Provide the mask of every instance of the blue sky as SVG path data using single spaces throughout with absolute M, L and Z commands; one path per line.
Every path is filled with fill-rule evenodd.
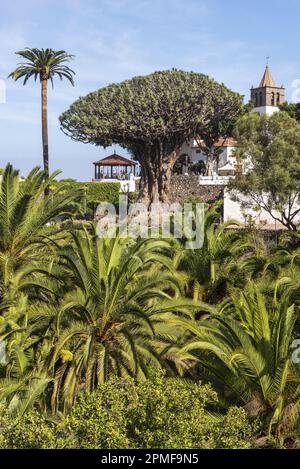
M 287 99 L 291 99 L 293 80 L 300 78 L 300 58 L 298 24 L 300 15 L 300 0 L 253 0 L 249 2 L 241 0 L 44 0 L 1 1 L 0 14 L 0 77 L 5 78 L 14 68 L 18 60 L 14 52 L 25 47 L 48 47 L 65 50 L 76 55 L 73 67 L 76 72 L 76 84 L 74 88 L 67 82 L 56 81 L 54 91 L 49 87 L 49 118 L 50 164 L 51 171 L 58 168 L 63 171 L 62 177 L 71 177 L 87 181 L 93 176 L 92 161 L 108 154 L 109 149 L 73 142 L 60 131 L 58 117 L 76 98 L 113 82 L 118 82 L 138 74 L 148 74 L 155 70 L 168 69 L 173 67 L 205 73 L 248 97 L 250 85 L 258 85 L 265 66 L 265 57 L 269 54 L 272 73 L 278 85 L 284 84 L 287 90 Z M 6 104 L 0 104 L 0 167 L 9 161 L 25 174 L 34 166 L 42 163 L 40 120 L 40 94 L 39 85 L 33 81 L 23 87 L 21 82 L 14 83 L 10 79 L 6 84 Z

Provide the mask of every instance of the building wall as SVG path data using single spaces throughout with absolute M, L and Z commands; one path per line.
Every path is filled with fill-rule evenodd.
M 219 156 L 219 169 L 223 166 L 228 162 L 234 166 L 235 166 L 237 162 L 235 157 L 232 154 L 234 150 L 234 147 L 225 146 L 227 147 L 222 147 L 222 150 Z M 197 148 L 192 148 L 191 151 L 191 161 L 194 163 L 200 161 L 204 161 L 205 164 L 207 159 L 207 158 L 205 154 L 201 149 Z
M 273 87 L 268 86 L 266 87 L 251 88 L 251 99 L 255 104 L 256 107 L 276 106 L 283 103 L 285 99 L 285 88 Z M 260 94 L 262 100 L 260 102 Z
M 269 213 L 264 210 L 242 209 L 241 205 L 243 201 L 246 201 L 245 197 L 241 196 L 239 201 L 234 201 L 231 199 L 231 195 L 229 191 L 225 187 L 224 192 L 224 202 L 223 211 L 224 221 L 227 221 L 233 219 L 243 224 L 249 221 L 250 216 L 255 225 L 263 227 L 266 226 L 270 228 L 282 228 L 281 223 L 276 223 Z M 300 213 L 295 221 L 300 221 Z M 295 205 L 295 209 L 297 209 L 298 205 Z
M 190 198 L 198 198 L 205 202 L 213 202 L 218 199 L 222 198 L 223 194 L 224 186 L 220 185 L 199 185 L 199 176 L 195 175 L 191 175 L 187 176 L 183 175 L 178 175 L 176 176 L 172 176 L 170 184 L 170 193 L 169 198 L 171 203 L 177 202 L 182 203 L 186 201 Z
M 280 111 L 278 110 L 280 109 L 276 106 L 263 106 L 261 107 L 257 107 L 252 110 L 252 112 L 256 112 L 260 114 L 265 114 L 270 116 L 276 112 Z

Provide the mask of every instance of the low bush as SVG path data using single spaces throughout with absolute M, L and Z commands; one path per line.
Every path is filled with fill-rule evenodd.
M 208 385 L 203 385 L 180 379 L 165 378 L 159 374 L 150 379 L 137 384 L 129 380 L 111 381 L 99 386 L 97 390 L 89 395 L 82 393 L 78 399 L 70 414 L 58 422 L 34 411 L 27 414 L 21 419 L 11 419 L 4 410 L 0 410 L 0 448 L 81 448 L 85 449 L 142 448 L 196 449 L 207 448 L 251 448 L 251 438 L 257 430 L 257 424 L 249 421 L 244 410 L 233 406 L 224 415 L 216 413 L 218 402 L 217 393 Z
M 73 438 L 76 443 L 76 447 L 87 449 L 99 448 L 103 449 L 122 448 L 122 449 L 130 447 L 130 443 L 127 436 L 126 413 L 127 390 L 125 385 L 120 383 L 112 383 L 108 382 L 100 386 L 97 391 L 88 395 L 82 393 L 79 398 L 70 415 L 66 417 L 65 424 L 66 437 Z
M 0 448 L 13 449 L 34 449 L 38 448 L 40 449 L 55 448 L 59 447 L 59 442 L 57 424 L 47 419 L 44 415 L 34 411 L 24 415 L 23 418 L 11 418 L 5 410 L 4 406 L 0 406 Z

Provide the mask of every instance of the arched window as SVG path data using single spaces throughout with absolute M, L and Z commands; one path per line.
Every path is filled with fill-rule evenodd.
M 273 91 L 271 94 L 271 105 L 274 106 L 275 106 L 275 94 Z
M 262 106 L 263 104 L 263 99 L 262 92 L 260 92 L 259 95 L 259 105 Z
M 277 93 L 277 105 L 281 104 L 280 103 L 280 93 Z
M 255 93 L 255 107 L 259 106 L 258 105 L 258 95 L 259 94 Z

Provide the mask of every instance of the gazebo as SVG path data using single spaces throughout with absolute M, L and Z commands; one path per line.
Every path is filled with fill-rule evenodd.
M 93 162 L 95 170 L 94 171 L 94 177 L 95 181 L 99 181 L 105 179 L 130 180 L 130 174 L 136 175 L 136 167 L 137 163 L 131 160 L 119 155 L 115 153 L 111 155 L 97 161 Z

